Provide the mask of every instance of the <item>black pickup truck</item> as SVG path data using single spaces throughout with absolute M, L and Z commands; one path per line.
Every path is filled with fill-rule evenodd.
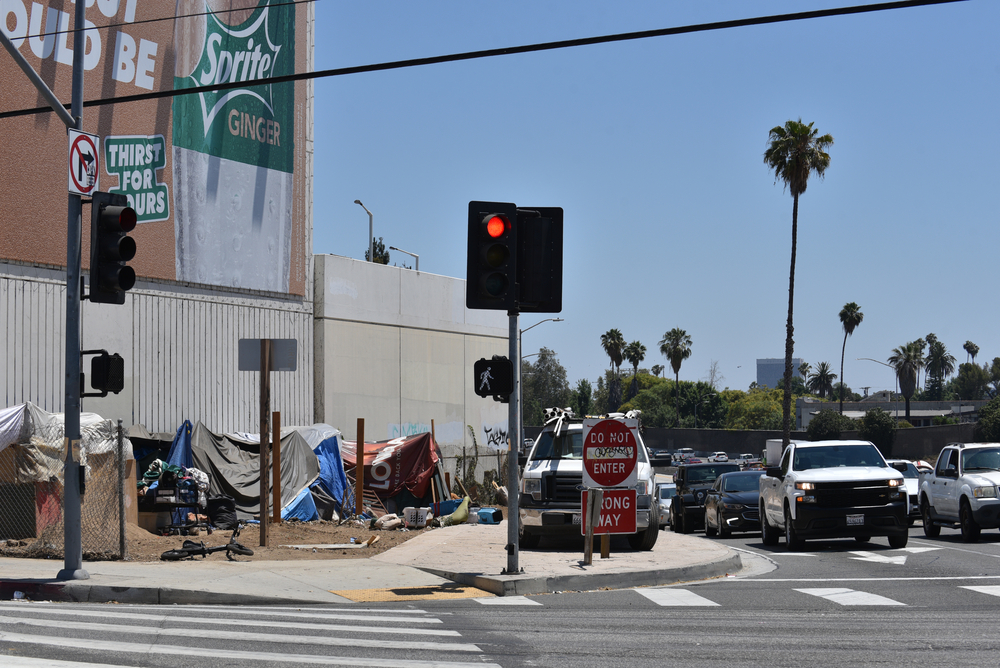
M 671 502 L 670 523 L 672 531 L 680 533 L 688 533 L 704 527 L 705 515 L 705 500 L 708 490 L 712 488 L 716 478 L 723 473 L 741 470 L 737 463 L 717 463 L 683 464 L 678 466 L 674 475 L 676 494 Z

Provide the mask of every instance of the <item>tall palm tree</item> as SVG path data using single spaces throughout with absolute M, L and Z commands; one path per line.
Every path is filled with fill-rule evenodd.
M 658 364 L 651 366 L 651 370 L 654 376 L 659 377 L 663 370 L 665 366 Z
M 670 362 L 671 366 L 675 373 L 675 409 L 677 422 L 679 425 L 679 372 L 682 362 L 690 357 L 692 341 L 684 329 L 675 328 L 665 333 L 659 344 L 660 351 Z
M 803 362 L 799 364 L 798 370 L 799 374 L 804 381 L 807 380 L 810 375 L 811 371 L 811 364 L 807 362 Z
M 846 304 L 840 312 L 839 317 L 844 329 L 844 339 L 842 347 L 841 372 L 840 376 L 842 384 L 844 380 L 844 357 L 846 349 L 846 343 L 848 336 L 852 335 L 857 326 L 863 321 L 864 314 L 860 310 L 860 308 L 854 301 Z M 840 393 L 839 411 L 842 416 L 843 413 L 843 392 Z
M 621 404 L 621 390 L 619 370 L 623 360 L 623 350 L 625 346 L 624 338 L 619 329 L 611 329 L 601 336 L 601 344 L 605 352 L 610 358 L 612 377 L 609 389 L 608 403 L 607 411 L 615 411 Z
M 826 151 L 835 142 L 831 135 L 818 136 L 818 131 L 813 128 L 813 123 L 805 124 L 799 119 L 771 129 L 768 140 L 769 144 L 763 156 L 765 164 L 775 172 L 775 181 L 782 180 L 793 197 L 791 254 L 789 281 L 788 310 L 786 329 L 784 388 L 783 407 L 783 448 L 790 442 L 791 414 L 791 384 L 794 341 L 793 336 L 793 311 L 795 266 L 797 246 L 797 223 L 799 198 L 806 190 L 809 176 L 813 172 L 822 177 L 830 162 L 830 156 Z
M 817 366 L 816 370 L 809 378 L 807 384 L 809 390 L 818 394 L 821 399 L 825 397 L 828 393 L 832 395 L 833 389 L 833 381 L 838 377 L 832 371 L 828 362 L 820 362 Z
M 900 390 L 905 400 L 905 417 L 908 422 L 910 418 L 910 400 L 916 388 L 916 381 L 919 370 L 924 366 L 923 349 L 923 341 L 918 340 L 893 349 L 893 354 L 886 360 L 896 371 Z
M 946 346 L 940 341 L 936 339 L 929 346 L 925 363 L 927 367 L 927 375 L 931 379 L 928 383 L 928 388 L 933 394 L 932 399 L 941 400 L 943 393 L 943 387 L 945 378 L 955 372 L 956 358 L 946 350 Z
M 979 351 L 979 346 L 968 340 L 967 340 L 963 346 L 963 348 L 967 353 L 967 361 L 970 361 L 969 358 L 971 357 L 971 362 L 974 363 Z
M 633 378 L 630 386 L 629 395 L 629 399 L 633 398 L 638 392 L 637 385 L 637 373 L 639 364 L 645 359 L 646 348 L 640 341 L 635 341 L 628 344 L 623 351 L 623 356 L 633 367 Z

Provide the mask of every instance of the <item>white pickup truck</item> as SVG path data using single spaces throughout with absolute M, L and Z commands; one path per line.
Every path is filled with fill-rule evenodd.
M 1000 443 L 951 443 L 941 450 L 934 471 L 920 475 L 919 501 L 925 536 L 938 537 L 942 526 L 961 529 L 962 539 L 969 543 L 977 541 L 983 528 L 1000 528 L 1000 498 L 997 493 L 1000 482 Z
M 867 542 L 873 536 L 887 536 L 891 548 L 906 547 L 908 536 L 907 510 L 908 504 L 903 474 L 888 465 L 876 447 L 868 441 L 822 441 L 812 442 L 792 441 L 782 454 L 779 466 L 767 468 L 759 483 L 762 542 L 766 545 L 776 545 L 783 531 L 789 551 L 801 549 L 805 539 L 819 539 L 853 537 L 860 542 Z

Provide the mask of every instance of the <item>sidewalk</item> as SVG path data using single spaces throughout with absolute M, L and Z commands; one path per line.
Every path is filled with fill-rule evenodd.
M 233 563 L 220 554 L 183 562 L 84 562 L 83 567 L 91 576 L 86 580 L 61 581 L 54 579 L 63 566 L 62 561 L 0 558 L 0 600 L 12 600 L 19 591 L 29 600 L 163 604 L 298 605 L 441 598 L 523 595 L 573 590 L 615 589 L 666 584 L 723 576 L 742 570 L 740 556 L 725 546 L 705 538 L 663 531 L 651 552 L 632 552 L 621 538 L 613 540 L 610 559 L 601 559 L 598 546 L 591 566 L 582 566 L 583 552 L 572 543 L 519 552 L 519 565 L 524 573 L 501 575 L 506 566 L 507 523 L 496 525 L 462 525 L 425 532 L 399 546 L 370 558 L 303 561 L 255 561 L 252 556 Z

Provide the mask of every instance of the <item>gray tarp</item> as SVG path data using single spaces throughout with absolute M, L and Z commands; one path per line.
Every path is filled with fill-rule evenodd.
M 195 425 L 191 438 L 191 445 L 194 467 L 208 473 L 210 481 L 208 496 L 224 495 L 234 498 L 238 516 L 243 520 L 258 515 L 260 506 L 259 443 L 238 440 L 229 436 L 214 435 L 200 422 Z M 293 432 L 281 439 L 281 506 L 288 504 L 317 479 L 320 471 L 318 459 L 305 440 L 298 432 Z

